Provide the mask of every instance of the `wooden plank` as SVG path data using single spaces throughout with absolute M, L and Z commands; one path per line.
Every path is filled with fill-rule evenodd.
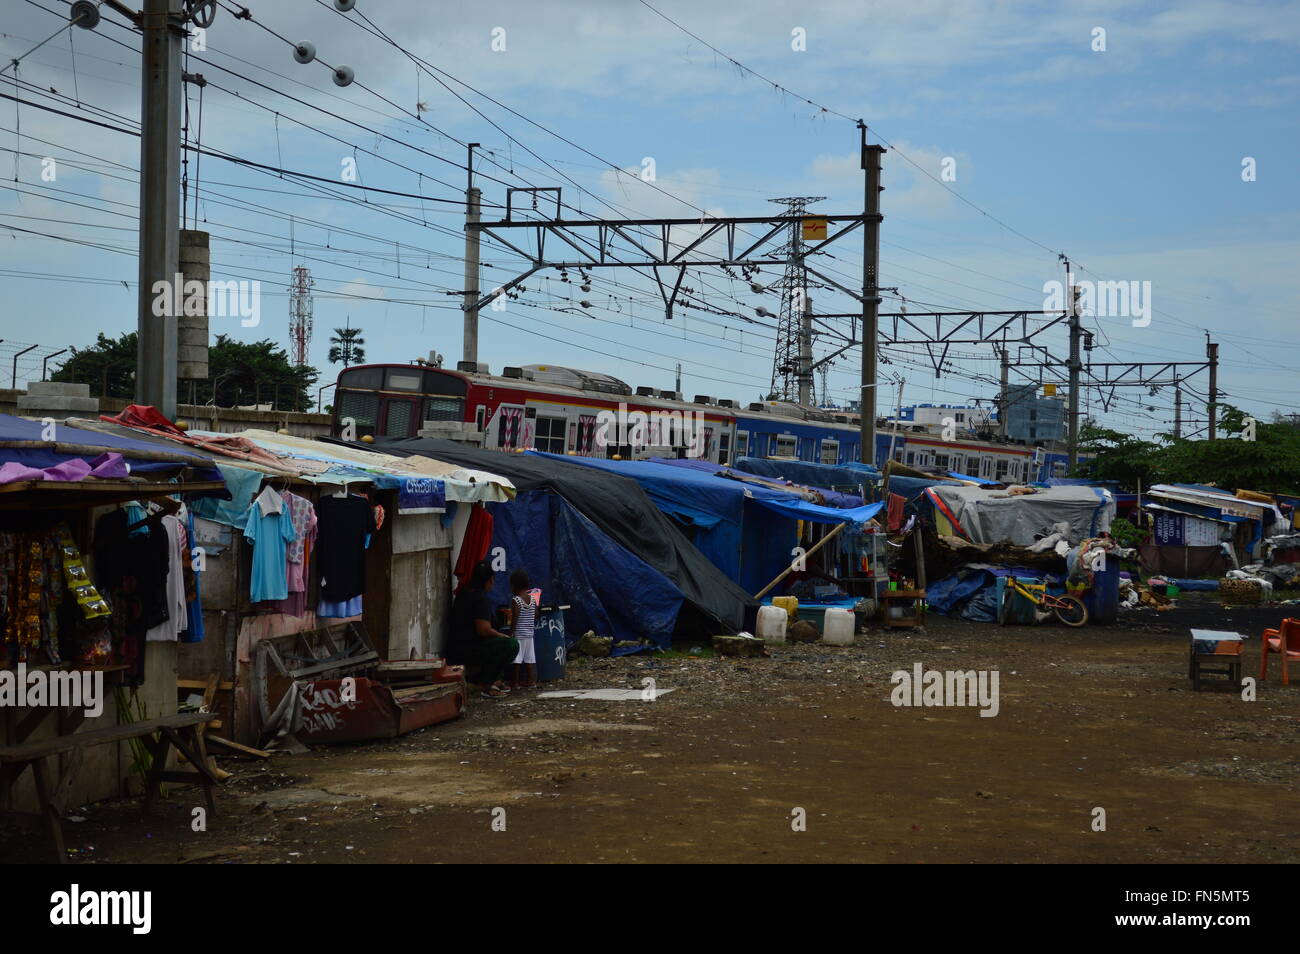
M 112 743 L 140 737 L 147 737 L 158 731 L 182 728 L 216 720 L 215 713 L 185 713 L 79 733 L 12 746 L 0 747 L 0 764 L 8 762 L 24 762 L 71 750 L 77 747 Z
M 207 741 L 215 744 L 234 752 L 261 759 L 271 759 L 271 753 L 266 750 L 250 747 L 214 734 L 209 733 L 206 737 Z

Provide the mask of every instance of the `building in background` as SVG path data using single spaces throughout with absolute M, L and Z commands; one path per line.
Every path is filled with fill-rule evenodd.
M 1065 401 L 1060 397 L 1039 395 L 1037 385 L 1029 384 L 1008 388 L 1006 395 L 1007 435 L 1011 440 L 1029 443 L 1057 441 L 1063 440 L 1065 435 Z

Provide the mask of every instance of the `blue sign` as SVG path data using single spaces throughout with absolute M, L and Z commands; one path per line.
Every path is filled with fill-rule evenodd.
M 406 477 L 401 480 L 399 488 L 398 512 L 403 514 L 426 513 L 442 513 L 446 511 L 445 492 L 445 485 L 442 480 L 431 477 Z
M 1186 519 L 1184 514 L 1154 511 L 1154 541 L 1157 545 L 1164 546 L 1168 545 L 1179 546 L 1184 545 Z

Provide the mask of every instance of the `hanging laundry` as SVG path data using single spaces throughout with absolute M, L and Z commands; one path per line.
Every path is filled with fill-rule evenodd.
M 287 559 L 287 546 L 296 538 L 292 518 L 284 510 L 280 496 L 275 494 L 278 509 L 268 511 L 263 509 L 262 493 L 249 507 L 243 526 L 243 534 L 253 543 L 254 549 L 250 580 L 250 598 L 252 602 L 285 599 L 289 593 L 286 567 Z
M 295 531 L 295 539 L 288 544 L 286 551 L 286 574 L 288 595 L 285 599 L 271 602 L 268 607 L 274 612 L 300 617 L 306 613 L 307 603 L 308 566 L 316 537 L 318 520 L 313 506 L 309 500 L 286 491 L 282 496 Z
M 167 549 L 167 568 L 165 580 L 164 598 L 167 617 L 148 630 L 145 636 L 146 641 L 176 641 L 188 623 L 184 576 L 182 567 L 186 559 L 181 549 L 180 522 L 175 516 L 168 515 L 161 518 L 161 530 L 165 537 Z
M 456 593 L 460 591 L 472 575 L 474 567 L 485 558 L 490 547 L 493 531 L 493 517 L 480 502 L 473 504 L 454 571 L 457 581 Z
M 321 601 L 332 603 L 344 602 L 362 594 L 365 588 L 365 551 L 368 536 L 375 530 L 373 510 L 366 498 L 354 495 L 342 497 L 327 494 L 318 500 L 315 507 L 318 521 L 316 550 L 319 572 Z

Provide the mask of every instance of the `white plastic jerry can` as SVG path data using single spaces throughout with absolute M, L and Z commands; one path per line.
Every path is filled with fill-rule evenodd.
M 768 605 L 759 607 L 757 622 L 757 636 L 767 643 L 786 643 L 786 633 L 789 617 L 787 612 L 783 607 Z
M 825 614 L 822 641 L 827 645 L 848 646 L 853 644 L 855 628 L 855 614 L 850 610 L 845 608 L 834 607 L 826 609 Z

